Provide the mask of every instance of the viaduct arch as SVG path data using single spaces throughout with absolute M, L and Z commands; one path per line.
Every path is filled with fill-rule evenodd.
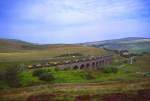
M 98 69 L 104 67 L 106 65 L 111 64 L 112 60 L 112 55 L 107 55 L 109 56 L 101 56 L 94 58 L 88 59 L 84 59 L 84 62 L 83 60 L 81 61 L 74 62 L 61 65 L 58 66 L 59 69 L 66 69 L 64 68 L 72 69 L 76 69 L 74 70 L 81 69 Z

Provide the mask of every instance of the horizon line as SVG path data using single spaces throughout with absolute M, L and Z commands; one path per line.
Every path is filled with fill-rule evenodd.
M 150 39 L 150 37 L 140 37 L 142 36 L 138 37 L 133 36 L 135 37 L 128 36 L 130 37 L 128 37 L 114 38 L 109 39 L 111 38 L 107 39 L 101 40 L 90 41 L 78 42 L 69 42 L 71 43 L 67 42 L 63 43 L 64 42 L 60 43 L 62 42 L 58 43 L 46 43 L 34 42 L 29 41 L 17 38 L 4 38 L 0 37 L 0 40 L 12 40 L 21 41 L 33 44 L 46 45 L 53 44 L 57 45 L 58 44 L 58 45 L 63 44 L 61 45 L 66 44 L 81 44 L 86 43 L 99 42 L 112 40 L 116 40 L 130 38 L 137 38 Z

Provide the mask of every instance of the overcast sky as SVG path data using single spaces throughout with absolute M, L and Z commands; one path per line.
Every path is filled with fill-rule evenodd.
M 102 40 L 119 38 L 126 37 L 150 37 L 150 0 L 0 0 L 0 38 L 8 38 L 19 39 L 31 42 L 40 43 L 76 43 L 81 42 L 98 41 Z

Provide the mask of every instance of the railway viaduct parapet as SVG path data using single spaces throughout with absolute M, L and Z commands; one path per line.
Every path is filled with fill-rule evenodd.
M 76 62 L 68 63 L 61 65 L 58 66 L 59 69 L 99 69 L 105 66 L 106 65 L 111 64 L 112 60 L 112 55 L 108 55 L 106 56 L 101 56 L 93 58 L 81 60 Z

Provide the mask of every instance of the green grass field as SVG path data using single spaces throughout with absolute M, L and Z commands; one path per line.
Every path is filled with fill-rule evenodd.
M 124 59 L 125 61 L 126 59 L 116 54 L 114 54 L 113 63 L 111 66 L 114 67 L 119 68 L 119 72 L 113 74 L 113 73 L 110 74 L 102 73 L 101 70 L 97 71 L 89 71 L 88 70 L 89 74 L 94 78 L 90 80 L 85 77 L 87 74 L 87 70 L 86 72 L 83 70 L 78 70 L 56 71 L 52 68 L 54 67 L 47 67 L 48 71 L 54 75 L 55 79 L 56 80 L 52 82 L 55 83 L 76 83 L 95 82 L 104 82 L 109 81 L 124 80 L 128 80 L 139 79 L 140 75 L 139 77 L 140 74 L 136 74 L 136 72 L 141 72 L 141 74 L 145 72 L 150 72 L 150 67 L 149 69 L 150 61 L 149 63 L 150 57 L 150 55 L 146 55 L 138 56 L 137 55 L 136 60 L 132 65 L 126 64 L 128 63 L 123 63 Z M 6 69 L 7 68 L 15 66 L 13 65 L 18 65 L 23 64 L 27 65 L 35 63 L 41 63 L 41 61 L 46 60 L 51 61 L 61 61 L 61 59 L 59 60 L 58 59 L 56 60 L 55 57 L 60 56 L 65 54 L 78 53 L 82 54 L 84 56 L 94 56 L 103 55 L 109 53 L 111 53 L 102 49 L 90 47 L 82 46 L 76 46 L 66 45 L 68 46 L 54 47 L 52 49 L 52 46 L 49 50 L 45 50 L 37 51 L 39 50 L 33 51 L 33 50 L 21 52 L 1 53 L 0 54 L 0 70 L 2 71 Z M 36 85 L 46 83 L 37 79 L 39 78 L 37 78 L 32 76 L 32 71 L 30 70 L 29 70 L 22 72 L 20 75 L 20 79 L 23 86 L 25 86 Z M 68 60 L 73 59 L 72 57 L 64 57 L 63 60 Z
M 46 69 L 46 71 L 47 71 L 53 75 L 55 79 L 55 80 L 50 83 L 94 83 L 102 82 L 119 81 L 125 81 L 136 80 L 140 79 L 139 80 L 144 78 L 144 76 L 142 75 L 131 72 L 127 72 L 124 70 L 120 70 L 116 73 L 103 73 L 102 70 L 94 70 L 90 71 L 80 70 L 62 70 L 64 71 L 60 70 L 56 71 L 53 69 Z M 37 85 L 45 83 L 49 83 L 50 82 L 44 82 L 40 80 L 36 77 L 32 76 L 32 72 L 30 71 L 24 71 L 26 72 L 22 72 L 19 77 L 20 77 L 21 83 L 24 87 L 25 86 Z

